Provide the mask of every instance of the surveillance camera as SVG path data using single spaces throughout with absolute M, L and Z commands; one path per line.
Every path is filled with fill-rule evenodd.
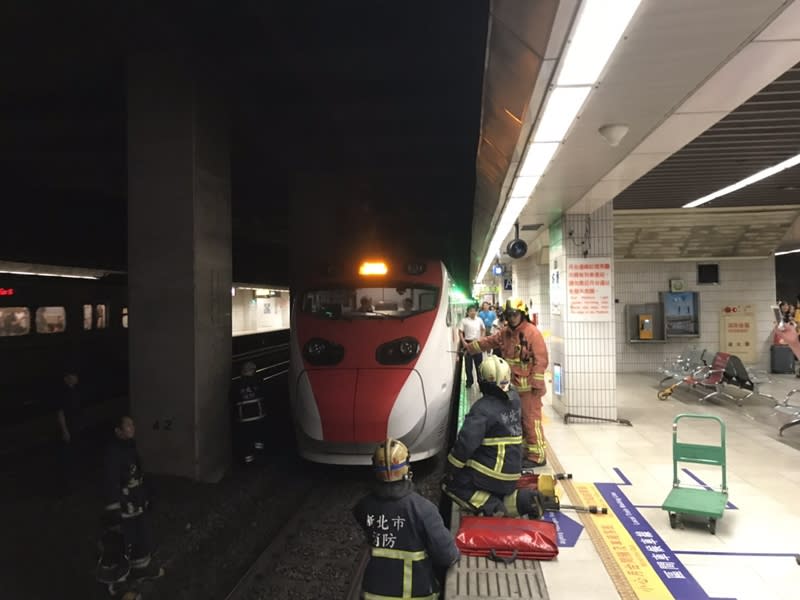
M 528 248 L 526 242 L 520 239 L 515 239 L 510 241 L 506 249 L 509 256 L 514 259 L 518 259 L 523 257 L 527 252 Z

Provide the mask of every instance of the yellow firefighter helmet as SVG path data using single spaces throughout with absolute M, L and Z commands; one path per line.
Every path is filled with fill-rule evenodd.
M 512 297 L 507 300 L 505 307 L 506 317 L 509 312 L 516 311 L 520 312 L 526 319 L 529 315 L 529 310 L 523 299 L 519 297 Z
M 409 451 L 406 446 L 398 440 L 392 438 L 388 438 L 378 446 L 375 451 L 372 458 L 373 468 L 378 480 L 384 482 L 391 482 L 403 480 L 408 478 L 410 461 Z
M 498 385 L 502 390 L 507 391 L 510 385 L 510 381 L 511 373 L 510 368 L 507 362 L 501 358 L 494 355 L 490 355 L 485 358 L 482 363 L 480 369 L 481 376 L 484 381 Z

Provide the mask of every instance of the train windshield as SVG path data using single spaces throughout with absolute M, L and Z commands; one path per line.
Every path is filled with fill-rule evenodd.
M 337 287 L 333 286 L 328 289 L 308 291 L 302 297 L 301 311 L 305 313 L 328 319 L 367 319 L 394 318 L 403 319 L 414 315 L 433 310 L 438 306 L 439 288 L 431 286 L 421 286 L 417 284 L 410 286 L 399 284 L 394 287 Z

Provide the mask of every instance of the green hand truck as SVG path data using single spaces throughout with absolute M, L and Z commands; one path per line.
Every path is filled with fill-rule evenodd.
M 662 505 L 662 509 L 668 511 L 671 528 L 676 528 L 681 522 L 681 515 L 692 515 L 707 519 L 707 527 L 713 535 L 716 531 L 716 520 L 722 518 L 728 499 L 728 493 L 726 475 L 726 430 L 724 422 L 718 417 L 710 415 L 690 414 L 678 414 L 672 424 L 673 452 L 673 488 Z M 706 489 L 680 487 L 678 475 L 678 462 L 688 462 L 721 467 L 721 491 Z M 718 422 L 720 427 L 720 446 L 678 442 L 678 422 L 682 419 L 711 419 Z

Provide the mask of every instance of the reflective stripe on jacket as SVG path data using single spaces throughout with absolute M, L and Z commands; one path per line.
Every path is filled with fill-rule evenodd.
M 371 600 L 434 599 L 438 597 L 438 588 L 434 574 L 434 566 L 443 567 L 450 566 L 460 557 L 452 535 L 445 526 L 436 506 L 415 492 L 409 480 L 399 482 L 378 484 L 374 492 L 361 499 L 353 510 L 354 517 L 365 533 L 371 549 L 370 559 L 365 569 L 362 587 L 363 597 Z
M 455 443 L 448 457 L 448 462 L 459 470 L 455 477 L 461 484 L 503 495 L 509 494 L 513 491 L 520 476 L 522 456 L 522 433 L 519 395 L 513 390 L 505 393 L 495 386 L 484 386 L 488 393 L 476 401 L 466 416 Z
M 533 390 L 540 394 L 545 392 L 545 378 L 544 374 L 547 368 L 549 359 L 546 345 L 542 336 L 537 327 L 527 321 L 523 321 L 514 330 L 509 326 L 494 334 L 474 341 L 469 345 L 469 349 L 476 353 L 496 348 L 500 349 L 504 360 L 508 361 L 512 374 L 512 383 L 518 392 L 527 392 Z

